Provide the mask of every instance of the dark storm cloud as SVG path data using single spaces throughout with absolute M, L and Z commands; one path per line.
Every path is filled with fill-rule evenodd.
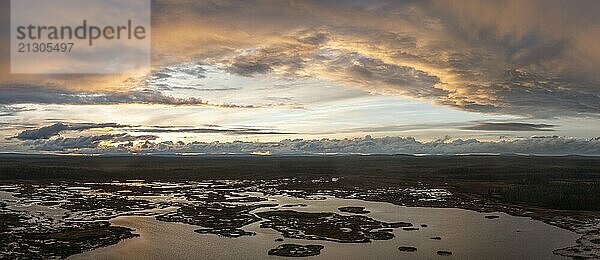
M 519 70 L 510 70 L 505 72 L 502 79 L 486 85 L 464 85 L 460 93 L 453 94 L 452 98 L 445 98 L 437 100 L 442 104 L 458 107 L 469 111 L 523 115 L 531 117 L 544 118 L 550 118 L 562 115 L 581 117 L 599 116 L 600 112 L 600 93 L 592 90 L 593 83 L 576 80 L 569 81 L 558 78 L 549 78 Z M 474 98 L 481 97 L 481 99 Z
M 276 129 L 255 128 L 249 127 L 233 127 L 229 128 L 216 125 L 207 125 L 203 128 L 182 127 L 170 126 L 157 126 L 145 128 L 137 126 L 125 125 L 113 123 L 67 123 L 61 122 L 50 125 L 22 131 L 13 138 L 21 140 L 28 140 L 49 139 L 62 133 L 68 131 L 78 131 L 103 128 L 113 128 L 118 129 L 123 132 L 134 133 L 151 133 L 155 134 L 164 133 L 218 133 L 236 135 L 270 135 L 297 134 L 277 131 Z M 115 135 L 103 135 L 103 137 Z M 65 141 L 65 138 L 60 139 Z
M 194 97 L 186 98 L 179 98 L 166 95 L 154 89 L 143 89 L 131 90 L 123 92 L 116 92 L 72 91 L 59 88 L 33 85 L 11 85 L 0 87 L 0 104 L 25 104 L 29 103 L 44 104 L 94 105 L 138 104 L 189 105 L 196 105 L 229 108 L 254 108 L 257 106 L 249 105 L 223 104 L 213 104 L 199 98 Z
M 378 59 L 368 58 L 356 53 L 352 53 L 336 59 L 329 64 L 329 70 L 336 72 L 343 71 L 351 80 L 360 82 L 365 85 L 375 84 L 369 88 L 375 90 L 379 89 L 384 92 L 400 93 L 408 96 L 420 98 L 424 97 L 429 98 L 433 98 L 441 96 L 446 96 L 449 92 L 435 87 L 436 83 L 440 83 L 440 79 L 416 68 L 407 66 L 402 66 L 386 63 Z
M 17 139 L 24 140 L 49 139 L 48 138 L 58 135 L 64 131 L 78 131 L 91 129 L 98 128 L 122 128 L 127 126 L 113 123 L 103 123 L 99 124 L 95 123 L 79 123 L 75 124 L 61 123 L 56 123 L 51 125 L 39 128 L 27 130 L 23 131 L 16 136 Z
M 268 65 L 255 62 L 241 61 L 233 63 L 230 67 L 229 65 L 228 70 L 229 72 L 243 76 L 251 76 L 255 74 L 264 74 L 269 72 L 273 69 Z
M 556 125 L 544 124 L 518 123 L 514 122 L 499 122 L 501 123 L 493 122 L 482 122 L 472 126 L 463 127 L 460 129 L 471 130 L 494 131 L 554 131 L 553 127 Z

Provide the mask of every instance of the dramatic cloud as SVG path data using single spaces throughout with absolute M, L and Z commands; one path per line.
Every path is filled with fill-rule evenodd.
M 397 94 L 419 98 L 432 98 L 445 96 L 449 93 L 435 85 L 441 83 L 439 78 L 413 67 L 384 62 L 378 58 L 373 58 L 356 51 L 329 46 L 330 31 L 314 30 L 308 30 L 294 33 L 286 38 L 288 42 L 265 47 L 249 51 L 238 52 L 231 57 L 225 57 L 221 62 L 230 64 L 227 71 L 240 75 L 250 77 L 258 74 L 275 73 L 291 77 L 322 77 L 339 81 L 355 86 L 362 87 L 375 92 Z
M 294 77 L 313 77 L 335 79 L 372 92 L 431 100 L 433 103 L 476 112 L 518 115 L 541 118 L 568 116 L 575 117 L 597 117 L 600 113 L 600 98 L 597 88 L 600 83 L 600 40 L 600 21 L 596 13 L 600 8 L 600 2 L 591 0 L 572 2 L 555 0 L 443 1 L 384 0 L 368 1 L 282 1 L 266 0 L 226 1 L 153 0 L 153 47 L 157 64 L 164 65 L 193 61 L 227 66 L 225 71 L 249 77 L 273 73 Z M 1 101 L 6 105 L 18 102 L 88 104 L 132 103 L 190 105 L 206 104 L 204 100 L 166 96 L 160 92 L 127 88 L 97 93 L 64 93 L 50 89 L 35 97 L 0 92 Z M 204 77 L 202 69 L 200 65 L 189 67 L 187 71 L 171 71 L 193 77 Z M 6 78 L 16 83 L 24 77 L 16 75 Z M 64 94 L 62 98 L 45 98 L 45 94 Z M 87 82 L 78 76 L 76 82 Z
M 121 128 L 127 126 L 113 123 L 101 123 L 103 124 L 89 123 L 68 124 L 62 123 L 57 123 L 55 124 L 39 128 L 27 130 L 23 131 L 16 136 L 16 139 L 25 140 L 47 139 L 57 135 L 64 131 L 72 130 L 77 131 L 98 128 Z
M 29 140 L 48 139 L 66 131 L 79 131 L 92 129 L 109 128 L 115 128 L 120 130 L 120 131 L 132 133 L 153 133 L 157 134 L 162 133 L 218 133 L 236 135 L 271 135 L 294 134 L 292 133 L 281 132 L 274 129 L 243 127 L 235 127 L 229 128 L 216 125 L 208 125 L 203 128 L 199 128 L 167 126 L 156 126 L 147 128 L 136 126 L 124 125 L 113 123 L 65 123 L 62 122 L 38 128 L 25 130 L 16 135 L 15 138 L 21 140 Z
M 596 131 L 600 114 L 600 16 L 600 1 L 521 0 L 446 0 L 442 1 L 386 0 L 361 1 L 353 0 L 260 0 L 230 1 L 154 0 L 152 23 L 153 72 L 148 75 L 0 75 L 0 118 L 4 124 L 39 124 L 56 116 L 52 111 L 28 104 L 57 104 L 61 112 L 79 105 L 107 105 L 142 104 L 122 109 L 136 113 L 111 116 L 106 112 L 97 120 L 118 121 L 143 125 L 168 124 L 171 119 L 190 126 L 183 128 L 130 127 L 119 132 L 161 135 L 160 140 L 126 142 L 112 148 L 109 140 L 91 141 L 86 146 L 90 151 L 127 152 L 139 150 L 153 152 L 248 153 L 261 150 L 282 154 L 334 152 L 351 153 L 458 153 L 481 152 L 568 153 L 597 154 L 597 140 L 570 138 L 534 138 L 495 142 L 471 140 L 451 142 L 421 142 L 408 138 L 394 138 L 349 140 L 285 141 L 273 143 L 171 143 L 161 138 L 177 136 L 177 140 L 186 133 L 219 135 L 248 134 L 292 134 L 299 131 L 299 138 L 320 133 L 340 137 L 347 134 L 423 130 L 443 135 L 459 129 L 459 135 L 490 136 L 492 131 L 556 131 L 557 135 L 591 136 Z M 22 133 L 21 139 L 50 138 L 34 140 L 40 145 L 57 140 L 62 127 Z M 206 127 L 201 125 L 213 123 L 228 125 L 256 125 L 279 126 L 287 130 Z M 83 121 L 82 114 L 60 116 L 61 120 Z M 0 38 L 8 39 L 8 26 L 0 26 Z M 8 68 L 8 55 L 1 56 L 0 68 Z M 21 107 L 40 109 L 32 118 Z M 0 50 L 8 54 L 7 41 L 0 41 Z M 19 135 L 22 128 L 12 128 L 9 136 Z M 202 106 L 233 109 L 195 109 Z M 419 100 L 414 104 L 400 96 Z M 8 24 L 7 17 L 1 17 L 0 23 Z
M 32 111 L 32 109 L 20 106 L 14 106 L 0 105 L 0 117 L 7 116 L 15 116 L 18 112 Z
M 206 26 L 188 33 L 189 42 L 202 43 L 205 48 L 198 49 L 194 56 L 206 58 L 211 62 L 227 64 L 230 72 L 246 76 L 253 76 L 270 73 L 299 76 L 324 77 L 352 83 L 373 92 L 428 99 L 438 104 L 476 112 L 519 115 L 542 118 L 566 116 L 581 117 L 597 117 L 600 113 L 598 92 L 600 61 L 600 31 L 593 29 L 600 26 L 600 21 L 592 10 L 599 10 L 600 3 L 596 1 L 582 1 L 570 4 L 563 1 L 517 0 L 483 1 L 279 1 L 259 0 L 240 3 L 225 1 L 196 2 L 176 1 L 157 1 L 156 10 L 162 18 L 156 27 L 157 35 L 170 35 L 173 29 L 186 22 Z M 219 32 L 227 32 L 227 38 L 219 37 Z M 169 41 L 164 45 L 170 48 L 176 43 Z M 178 20 L 167 19 L 176 13 Z
M 0 104 L 25 104 L 29 103 L 44 104 L 94 105 L 134 104 L 153 104 L 176 105 L 203 106 L 208 106 L 226 108 L 254 108 L 257 106 L 251 105 L 221 104 L 213 104 L 199 98 L 194 97 L 184 98 L 179 98 L 166 95 L 157 90 L 149 89 L 143 89 L 131 90 L 124 92 L 93 92 L 73 91 L 43 86 L 31 85 L 13 85 L 9 86 L 0 86 Z
M 255 74 L 262 74 L 270 72 L 272 70 L 270 66 L 266 64 L 263 64 L 255 62 L 242 61 L 238 61 L 231 64 L 231 65 L 228 69 L 229 72 L 237 74 L 244 76 L 251 76 Z
M 127 129 L 131 132 L 156 133 L 222 133 L 226 134 L 249 135 L 272 135 L 293 134 L 297 134 L 295 133 L 281 132 L 274 129 L 251 128 L 245 127 L 227 128 L 216 125 L 211 125 L 213 126 L 203 128 L 173 127 L 165 127 L 143 128 L 137 128 Z
M 252 76 L 257 74 L 276 73 L 288 76 L 303 77 L 322 77 L 342 82 L 377 93 L 406 96 L 431 100 L 435 103 L 475 112 L 521 115 L 530 117 L 549 118 L 562 115 L 571 116 L 598 116 L 600 112 L 600 96 L 594 88 L 598 82 L 581 79 L 575 79 L 521 66 L 492 64 L 483 64 L 490 54 L 464 50 L 468 53 L 461 53 L 457 50 L 440 53 L 434 57 L 424 54 L 411 44 L 411 38 L 385 35 L 391 42 L 386 44 L 393 45 L 396 41 L 400 49 L 404 48 L 401 53 L 396 52 L 388 53 L 385 49 L 378 53 L 360 48 L 339 47 L 344 44 L 351 44 L 339 39 L 345 35 L 338 36 L 338 43 L 323 36 L 335 33 L 331 31 L 316 31 L 302 31 L 304 38 L 308 34 L 320 41 L 305 41 L 296 34 L 290 35 L 285 43 L 242 52 L 219 62 L 230 63 L 229 71 L 243 76 Z M 442 51 L 436 47 L 429 52 L 434 53 Z M 412 50 L 416 54 L 407 54 Z M 433 46 L 423 46 L 426 49 Z
M 163 142 L 153 142 L 149 141 L 120 143 L 116 146 L 99 146 L 99 140 L 109 140 L 113 142 L 124 141 L 129 138 L 138 141 L 149 137 L 132 137 L 125 135 L 120 137 L 108 136 L 98 136 L 74 138 L 61 138 L 54 140 L 38 140 L 31 144 L 38 149 L 59 152 L 72 151 L 68 149 L 78 148 L 77 152 L 86 153 L 159 153 L 167 154 L 188 153 L 211 154 L 240 154 L 267 153 L 281 155 L 304 154 L 443 154 L 491 153 L 504 154 L 520 153 L 527 154 L 552 155 L 574 154 L 585 155 L 600 155 L 600 138 L 590 139 L 565 138 L 561 137 L 543 137 L 491 142 L 485 142 L 472 139 L 465 140 L 459 139 L 453 141 L 439 140 L 428 142 L 421 142 L 409 137 L 394 137 L 374 138 L 370 137 L 338 140 L 331 139 L 311 140 L 283 140 L 279 142 L 243 142 L 239 141 L 226 143 L 216 142 L 209 143 L 201 142 L 184 143 L 167 141 Z
M 407 96 L 421 98 L 434 98 L 448 95 L 448 92 L 435 86 L 441 81 L 438 77 L 430 75 L 426 72 L 417 69 L 413 67 L 386 63 L 381 60 L 366 57 L 357 53 L 353 53 L 337 57 L 329 66 L 329 72 L 336 74 L 343 73 L 349 80 L 357 82 L 364 86 L 370 86 L 370 89 L 377 91 L 379 87 L 382 92 L 387 92 L 398 93 Z
M 105 134 L 107 135 L 84 136 L 69 138 L 65 138 L 61 137 L 47 140 L 43 139 L 31 141 L 27 141 L 26 144 L 35 148 L 35 149 L 49 151 L 66 151 L 70 149 L 97 148 L 102 147 L 103 143 L 109 144 L 123 142 L 144 141 L 157 139 L 158 137 L 150 135 L 137 136 L 133 136 L 126 134 Z
M 508 122 L 498 123 L 492 122 L 482 122 L 472 126 L 463 127 L 462 129 L 471 130 L 496 131 L 555 131 L 552 129 L 555 125 L 545 124 L 518 123 Z
M 547 78 L 519 70 L 506 71 L 502 79 L 492 83 L 481 85 L 465 85 L 460 91 L 438 101 L 439 103 L 471 111 L 521 115 L 542 118 L 550 118 L 558 116 L 593 117 L 600 115 L 600 96 L 597 91 L 593 91 L 590 83 L 581 82 L 576 80 L 567 81 L 557 78 Z

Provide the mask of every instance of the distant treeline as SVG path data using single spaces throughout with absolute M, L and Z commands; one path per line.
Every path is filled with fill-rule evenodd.
M 490 189 L 491 194 L 500 195 L 504 201 L 515 203 L 523 203 L 529 205 L 535 205 L 541 207 L 565 210 L 600 210 L 600 183 L 543 183 L 539 184 L 528 184 L 530 185 L 521 184 L 511 185 L 507 187 Z
M 58 180 L 110 178 L 115 179 L 127 178 L 166 179 L 228 178 L 243 177 L 255 178 L 260 177 L 271 178 L 297 176 L 309 177 L 315 175 L 356 176 L 385 177 L 399 180 L 473 180 L 535 183 L 544 182 L 548 179 L 600 179 L 600 157 L 583 157 L 579 156 L 561 157 L 503 156 L 333 156 L 205 156 L 173 157 L 155 156 L 77 157 L 49 156 L 45 157 L 6 155 L 0 157 L 0 180 L 37 180 L 41 179 Z
M 595 167 L 585 167 L 573 166 L 565 167 L 540 164 L 541 165 L 521 166 L 515 166 L 509 165 L 502 167 L 495 167 L 491 166 L 485 167 L 451 167 L 439 169 L 435 171 L 437 176 L 446 176 L 453 179 L 478 180 L 483 180 L 490 181 L 499 180 L 523 184 L 529 184 L 542 183 L 552 179 L 585 179 L 589 178 L 596 179 L 600 179 L 599 168 Z

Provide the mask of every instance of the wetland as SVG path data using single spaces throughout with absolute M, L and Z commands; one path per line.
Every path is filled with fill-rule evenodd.
M 310 257 L 328 259 L 398 258 L 405 257 L 420 259 L 440 258 L 511 259 L 562 259 L 566 257 L 593 258 L 599 256 L 598 216 L 595 210 L 566 210 L 525 203 L 517 203 L 503 198 L 497 190 L 501 186 L 526 185 L 511 179 L 486 180 L 468 167 L 463 168 L 472 173 L 469 180 L 460 174 L 448 174 L 449 169 L 439 166 L 438 173 L 422 172 L 417 176 L 408 176 L 411 170 L 395 169 L 393 163 L 408 159 L 403 157 L 369 158 L 380 162 L 385 159 L 393 164 L 384 171 L 368 167 L 372 162 L 364 161 L 361 168 L 371 173 L 355 173 L 356 168 L 330 165 L 330 171 L 323 172 L 322 160 L 330 162 L 347 158 L 308 158 L 317 161 L 315 165 L 293 170 L 279 169 L 283 173 L 278 175 L 270 171 L 251 174 L 231 168 L 229 174 L 223 174 L 225 167 L 214 161 L 222 158 L 194 158 L 204 166 L 186 165 L 192 170 L 184 174 L 182 169 L 168 170 L 181 162 L 179 158 L 153 158 L 167 161 L 161 176 L 151 164 L 143 166 L 137 159 L 113 158 L 113 162 L 130 162 L 110 170 L 100 167 L 86 168 L 107 158 L 69 161 L 61 166 L 51 166 L 42 158 L 29 159 L 9 157 L 3 159 L 0 187 L 0 258 L 23 259 L 33 258 L 107 259 L 127 259 L 133 257 L 149 259 L 173 258 L 178 259 L 194 259 L 201 255 L 214 259 L 257 259 L 289 257 Z M 576 158 L 578 165 L 571 170 L 580 177 L 586 171 L 586 185 L 594 184 L 597 160 L 589 159 L 588 171 L 581 169 L 582 158 Z M 243 163 L 252 162 L 258 172 L 263 167 L 281 165 L 281 158 L 232 158 Z M 556 183 L 557 178 L 574 186 L 579 183 L 565 176 L 562 168 L 560 177 L 551 170 L 534 184 Z M 213 172 L 199 171 L 212 161 Z M 287 158 L 291 165 L 306 158 Z M 491 158 L 490 172 L 498 158 Z M 463 164 L 469 166 L 471 158 L 465 158 Z M 541 170 L 534 168 L 524 172 L 533 172 Z

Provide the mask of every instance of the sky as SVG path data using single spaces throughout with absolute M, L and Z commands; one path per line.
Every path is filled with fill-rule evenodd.
M 149 71 L 100 75 L 31 75 L 10 73 L 8 1 L 2 0 L 0 22 L 0 110 L 0 152 L 75 154 L 153 153 L 202 154 L 327 154 L 344 153 L 371 154 L 459 154 L 482 153 L 567 154 L 600 155 L 600 18 L 596 13 L 600 8 L 600 2 L 592 0 L 570 1 L 548 0 L 447 1 L 269 0 L 228 1 L 152 0 L 152 65 Z

